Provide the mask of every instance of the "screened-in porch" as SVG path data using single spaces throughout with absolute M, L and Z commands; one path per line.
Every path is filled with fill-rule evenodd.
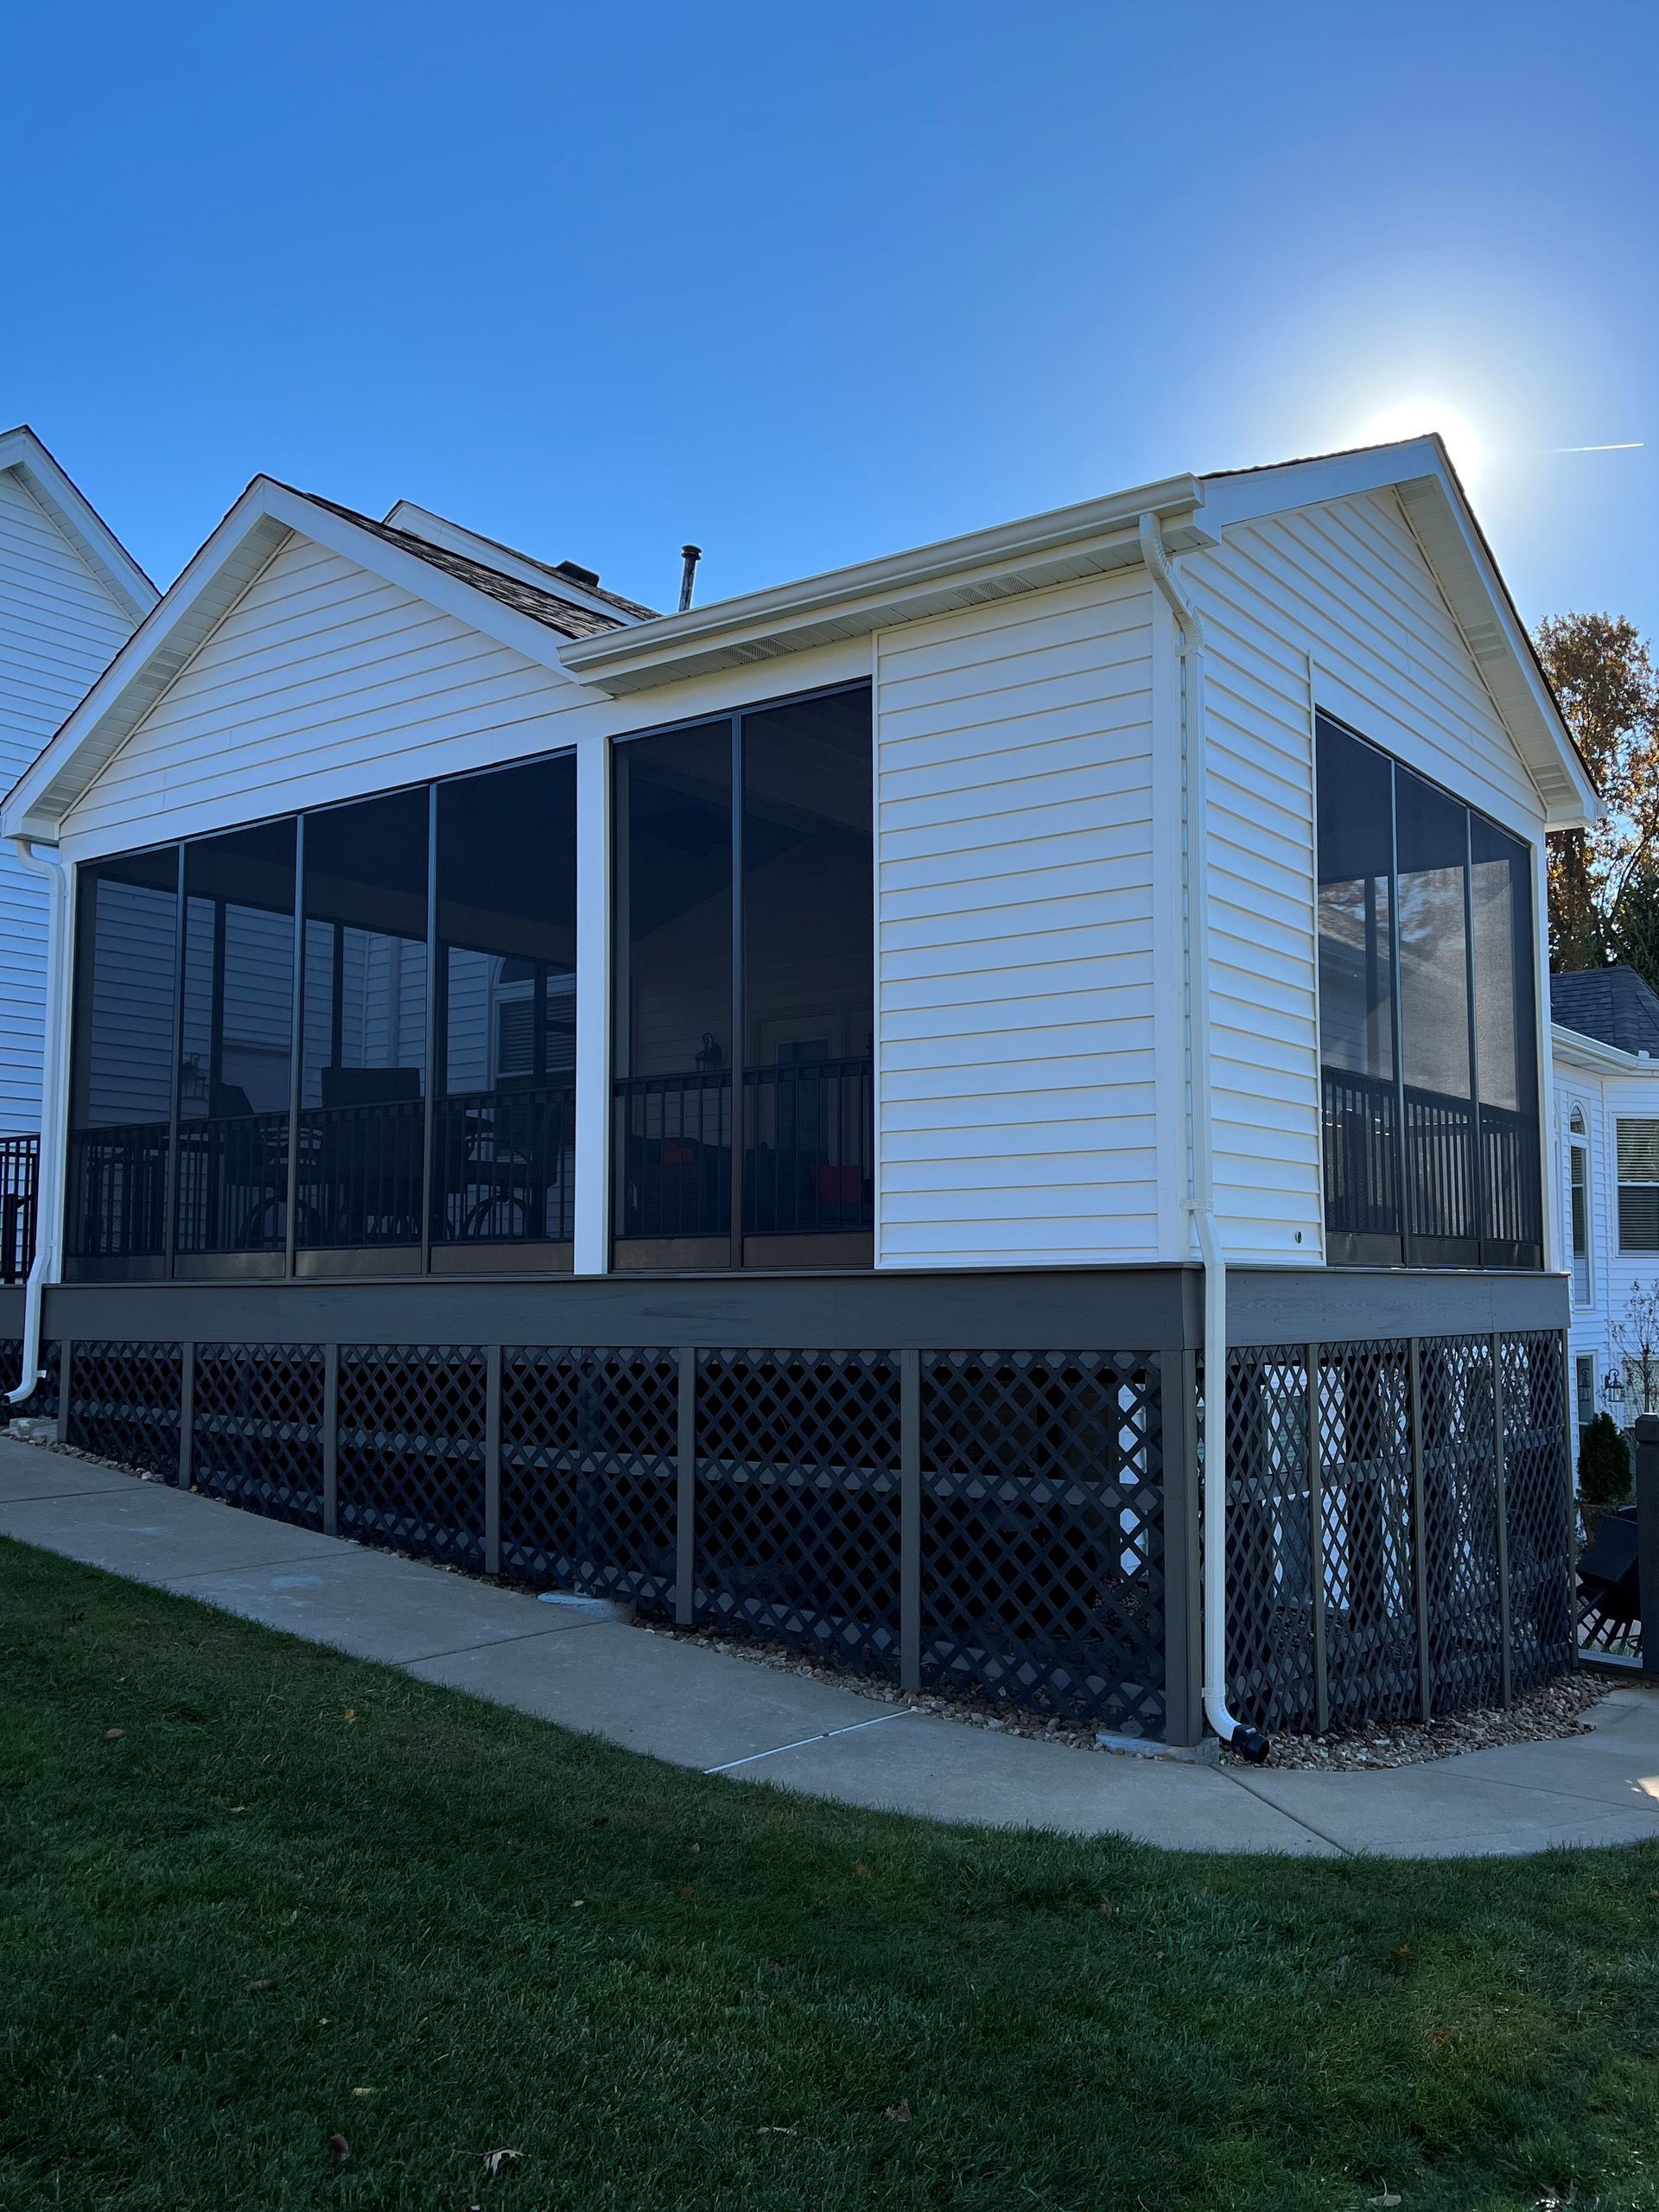
M 70 1275 L 93 1277 L 311 1276 L 569 1270 L 575 1237 L 577 1168 L 576 758 L 568 751 L 83 865 L 79 873 L 65 1255 Z M 620 741 L 613 747 L 612 963 L 615 989 L 609 1166 L 615 1265 L 690 1268 L 868 1264 L 873 1218 L 870 693 L 861 685 Z
M 1543 1215 L 1535 931 L 1530 856 L 1526 847 L 1477 811 L 1329 718 L 1319 717 L 1317 755 L 1319 1027 L 1326 1252 L 1331 1263 L 1540 1268 L 1543 1262 Z

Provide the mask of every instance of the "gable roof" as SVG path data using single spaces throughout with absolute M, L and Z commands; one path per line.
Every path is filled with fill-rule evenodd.
M 326 546 L 545 666 L 558 669 L 561 645 L 620 626 L 624 618 L 523 582 L 413 534 L 262 476 L 255 479 L 0 805 L 3 833 L 54 838 L 62 818 L 118 752 L 157 700 L 281 547 L 296 534 Z
M 1172 555 L 1216 546 L 1230 524 L 1380 489 L 1395 492 L 1554 827 L 1579 825 L 1599 811 L 1598 796 L 1440 440 L 1433 436 L 1239 472 L 1170 478 L 1048 513 L 678 613 L 647 617 L 630 601 L 610 607 L 585 582 L 564 591 L 526 577 L 527 557 L 503 551 L 499 569 L 466 548 L 489 543 L 448 524 L 429 537 L 258 477 L 0 808 L 4 832 L 54 837 L 60 823 L 210 632 L 290 533 L 315 538 L 540 663 L 615 696 L 944 613 L 1140 564 L 1139 517 L 1152 513 Z
M 0 472 L 12 472 L 135 626 L 149 613 L 162 594 L 29 424 L 22 424 L 0 432 Z
M 1630 1054 L 1648 1053 L 1659 1060 L 1659 996 L 1631 967 L 1615 966 L 1552 975 L 1549 981 L 1551 1017 L 1553 1023 Z
M 1578 747 L 1493 552 L 1440 437 L 1429 435 L 1242 470 L 1215 473 L 1205 479 L 1207 513 L 1221 526 L 1369 491 L 1393 490 L 1498 712 L 1545 804 L 1548 827 L 1568 827 L 1599 815 L 1600 803 L 1593 776 Z

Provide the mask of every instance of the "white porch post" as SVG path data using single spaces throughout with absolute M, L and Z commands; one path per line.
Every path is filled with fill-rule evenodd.
M 609 741 L 599 732 L 582 734 L 577 745 L 577 836 L 576 840 L 577 992 L 575 1057 L 575 1166 L 574 1269 L 578 1275 L 602 1274 L 608 1270 L 610 1238 L 609 1166 L 611 1130 L 611 856 Z

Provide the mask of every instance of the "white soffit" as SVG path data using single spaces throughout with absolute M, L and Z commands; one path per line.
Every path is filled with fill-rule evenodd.
M 1185 474 L 1083 504 L 747 595 L 658 618 L 603 638 L 574 641 L 561 649 L 562 664 L 583 683 L 616 696 L 869 633 L 873 631 L 1139 564 L 1137 518 L 1147 510 L 1159 516 L 1169 550 L 1177 553 L 1214 540 L 1193 519 L 1205 495 L 1198 480 Z

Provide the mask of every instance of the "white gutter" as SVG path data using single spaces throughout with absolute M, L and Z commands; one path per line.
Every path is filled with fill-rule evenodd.
M 37 1174 L 35 1250 L 25 1287 L 25 1318 L 20 1384 L 4 1397 L 7 1406 L 22 1405 L 31 1397 L 40 1380 L 41 1329 L 44 1287 L 56 1278 L 63 1197 L 64 1133 L 67 1119 L 62 1092 L 67 1056 L 68 875 L 56 854 L 39 855 L 27 837 L 14 837 L 11 842 L 21 863 L 48 883 L 49 916 L 46 1035 L 42 1071 L 41 1128 Z
M 1203 1487 L 1203 1700 L 1205 1719 L 1221 1741 L 1254 1764 L 1266 1759 L 1270 1745 L 1262 1732 L 1233 1716 L 1226 1703 L 1226 1478 L 1229 1458 L 1227 1389 L 1227 1275 L 1215 1211 L 1213 1162 L 1208 927 L 1207 771 L 1205 724 L 1205 639 L 1201 620 L 1172 571 L 1156 514 L 1143 511 L 1138 523 L 1141 559 L 1173 614 L 1180 641 L 1180 779 L 1183 816 L 1182 885 L 1187 938 L 1185 988 L 1191 1110 L 1185 1211 L 1196 1232 L 1205 1275 L 1205 1477 Z

